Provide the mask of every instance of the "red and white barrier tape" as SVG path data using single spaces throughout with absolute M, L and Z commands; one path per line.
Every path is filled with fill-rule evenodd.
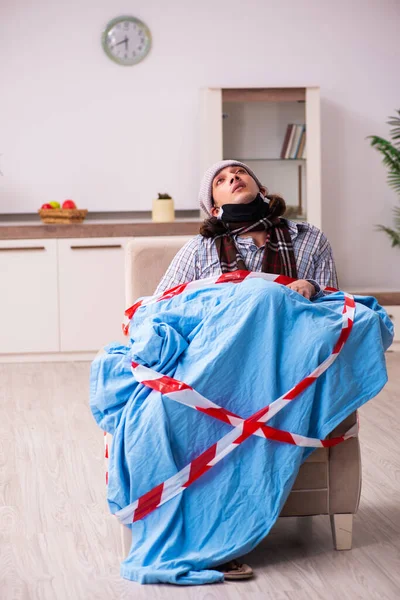
M 196 391 L 190 386 L 176 379 L 161 374 L 154 370 L 134 362 L 132 362 L 132 371 L 136 380 L 148 387 L 161 393 L 168 398 L 212 417 L 216 419 L 234 426 L 238 426 L 244 423 L 244 419 L 209 400 Z M 274 428 L 264 424 L 254 432 L 254 435 L 268 439 L 288 444 L 306 447 L 332 447 L 351 437 L 357 436 L 357 428 L 352 427 L 343 435 L 325 440 L 307 437 L 287 431 Z
M 266 438 L 264 427 L 267 422 L 285 406 L 297 397 L 323 374 L 336 359 L 343 347 L 349 336 L 354 322 L 355 306 L 354 298 L 350 294 L 344 293 L 344 303 L 341 332 L 330 356 L 324 361 L 310 374 L 278 399 L 258 411 L 250 417 L 244 420 L 226 411 L 222 418 L 239 418 L 240 422 L 230 432 L 193 460 L 180 471 L 142 496 L 131 504 L 117 512 L 116 515 L 121 522 L 126 524 L 140 520 L 160 506 L 179 494 L 252 435 L 261 430 Z M 191 398 L 186 398 L 188 405 L 193 406 L 193 402 L 204 398 L 190 387 L 169 377 L 167 382 L 157 372 L 157 377 L 151 378 L 147 374 L 146 384 L 151 382 L 155 385 L 156 379 L 163 380 L 158 385 L 162 387 L 168 383 L 169 389 L 165 391 L 170 396 L 178 391 L 179 386 L 184 386 L 178 393 L 190 392 Z M 249 276 L 262 276 L 267 274 L 243 271 L 226 274 L 238 276 L 234 278 L 226 278 L 225 281 L 240 281 Z M 285 435 L 289 434 L 294 445 L 307 445 L 308 438 L 297 436 L 288 432 L 280 432 Z M 205 406 L 199 408 L 208 408 L 208 415 L 217 416 L 210 411 L 224 410 L 216 404 Z M 355 435 L 355 431 L 350 430 L 343 436 L 343 441 Z M 148 303 L 166 298 L 164 294 L 154 299 L 149 299 Z M 134 372 L 138 367 L 135 362 L 132 366 Z M 178 290 L 173 295 L 180 294 L 184 290 Z M 201 280 L 193 283 L 197 284 L 208 280 Z M 190 284 L 186 284 L 183 289 L 187 289 Z M 285 277 L 289 282 L 294 280 Z M 206 404 L 211 401 L 204 399 Z M 218 277 L 215 283 L 220 282 Z M 331 287 L 329 291 L 334 291 Z M 322 441 L 317 440 L 322 445 Z
M 248 278 L 261 278 L 265 280 L 281 284 L 285 286 L 297 280 L 296 279 L 282 275 L 271 274 L 267 273 L 238 270 L 230 273 L 225 273 L 221 275 L 193 281 L 178 285 L 157 295 L 145 298 L 137 302 L 125 311 L 125 320 L 122 326 L 124 334 L 128 336 L 129 323 L 135 313 L 140 307 L 170 299 L 186 291 L 194 291 L 208 286 L 213 284 L 228 283 L 239 283 Z M 325 286 L 321 286 L 321 290 L 329 292 L 334 292 L 339 291 L 335 288 Z

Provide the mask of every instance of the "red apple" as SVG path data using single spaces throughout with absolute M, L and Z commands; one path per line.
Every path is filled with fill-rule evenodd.
M 51 209 L 52 211 L 53 207 L 48 203 L 46 203 L 41 206 L 41 209 L 45 210 L 49 210 Z
M 77 207 L 74 201 L 70 199 L 68 199 L 64 201 L 62 205 L 62 209 L 76 209 Z

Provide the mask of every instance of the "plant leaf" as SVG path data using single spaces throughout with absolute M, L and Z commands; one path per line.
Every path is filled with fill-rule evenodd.
M 377 230 L 383 231 L 388 234 L 392 241 L 392 247 L 399 246 L 400 246 L 400 230 L 396 231 L 390 228 L 386 227 L 382 225 L 377 225 Z
M 394 145 L 400 149 L 400 142 L 398 143 L 395 142 L 396 140 L 400 140 L 400 110 L 395 111 L 399 114 L 399 117 L 393 116 L 395 117 L 390 117 L 388 122 L 387 122 L 391 127 L 390 137 L 394 142 Z
M 395 110 L 399 116 L 390 117 L 387 123 L 391 126 L 390 135 L 392 142 L 378 136 L 369 136 L 371 147 L 373 147 L 381 153 L 383 164 L 388 168 L 387 180 L 389 185 L 400 195 L 400 140 L 400 126 L 400 110 Z M 385 232 L 390 238 L 392 242 L 392 247 L 396 246 L 400 246 L 400 207 L 393 208 L 395 229 L 390 228 L 382 225 L 377 225 L 377 230 Z
M 393 210 L 395 217 L 394 217 L 396 228 L 396 229 L 400 231 L 400 207 L 395 207 Z
M 390 142 L 378 136 L 369 136 L 371 146 L 377 149 L 383 156 L 382 162 L 388 169 L 388 183 L 396 192 L 400 194 L 400 149 L 398 149 Z

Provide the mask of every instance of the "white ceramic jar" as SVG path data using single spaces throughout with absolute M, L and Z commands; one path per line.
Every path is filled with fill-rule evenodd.
M 175 220 L 174 206 L 174 202 L 172 198 L 168 199 L 154 199 L 152 205 L 152 220 L 155 222 L 170 222 Z

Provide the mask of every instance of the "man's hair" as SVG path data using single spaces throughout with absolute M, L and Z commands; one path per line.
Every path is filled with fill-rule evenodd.
M 206 238 L 212 238 L 227 232 L 226 226 L 222 220 L 215 217 L 212 217 L 205 219 L 200 228 L 200 234 Z M 278 195 L 273 194 L 265 196 L 269 201 L 269 210 L 268 219 L 276 218 L 282 216 L 286 210 L 286 204 L 283 198 Z

